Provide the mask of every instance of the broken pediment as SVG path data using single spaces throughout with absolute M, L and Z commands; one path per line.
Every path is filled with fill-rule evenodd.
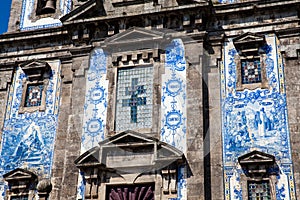
M 77 158 L 75 161 L 76 166 L 81 169 L 93 166 L 96 167 L 116 170 L 130 172 L 132 171 L 135 172 L 140 169 L 142 171 L 149 171 L 158 170 L 163 168 L 175 162 L 183 162 L 184 156 L 182 152 L 175 148 L 154 138 L 147 136 L 143 134 L 131 131 L 125 131 L 99 143 L 99 145 L 86 152 Z
M 275 161 L 275 157 L 273 155 L 267 154 L 256 150 L 239 157 L 238 160 L 241 165 L 258 164 L 273 164 Z

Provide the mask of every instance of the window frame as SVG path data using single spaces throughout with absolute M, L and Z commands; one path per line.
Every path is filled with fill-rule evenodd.
M 49 81 L 50 80 L 38 81 L 27 81 L 29 80 L 25 81 L 23 88 L 22 96 L 22 100 L 19 109 L 19 113 L 32 112 L 38 111 L 42 112 L 46 110 L 46 94 L 47 88 Z M 27 92 L 28 86 L 32 85 L 36 85 L 34 84 L 43 84 L 42 96 L 41 100 L 41 104 L 38 106 L 27 107 L 25 104 L 26 104 Z
M 249 184 L 252 183 L 265 183 L 263 182 L 267 183 L 268 187 L 269 187 L 268 190 L 269 196 L 271 199 L 271 187 L 270 180 L 268 179 L 263 179 L 259 180 L 248 180 L 247 183 L 247 191 L 248 199 L 250 199 L 250 193 L 249 189 L 250 191 Z
M 259 88 L 264 89 L 268 89 L 269 85 L 268 86 L 268 81 L 266 73 L 266 63 L 265 65 L 266 56 L 265 54 L 261 54 L 257 56 L 241 56 L 237 54 L 235 57 L 236 68 L 237 72 L 237 77 L 236 90 L 238 91 L 242 91 L 246 89 L 253 90 Z M 258 59 L 260 60 L 261 70 L 261 82 L 253 83 L 242 84 L 242 60 L 252 60 L 254 59 Z
M 145 68 L 152 67 L 152 95 L 151 93 L 152 98 L 152 102 L 151 117 L 152 122 L 150 127 L 145 127 L 141 128 L 137 127 L 133 129 L 136 129 L 134 130 L 141 129 L 147 130 L 152 129 L 152 126 L 154 118 L 153 116 L 154 116 L 153 112 L 154 112 L 153 108 L 154 102 L 154 87 L 155 71 L 155 67 L 154 63 L 145 63 L 141 64 L 135 65 L 122 66 L 118 66 L 116 69 L 116 78 L 115 97 L 115 103 L 114 101 L 115 112 L 114 117 L 115 115 L 115 123 L 114 130 L 119 132 L 120 131 L 126 131 L 124 130 L 118 130 L 117 127 L 117 105 L 119 100 L 121 100 L 122 102 L 119 104 L 123 104 L 123 100 L 124 99 L 119 99 L 117 95 L 118 93 L 118 82 L 119 82 L 118 78 L 119 70 L 139 68 Z M 138 124 L 138 122 L 135 123 Z

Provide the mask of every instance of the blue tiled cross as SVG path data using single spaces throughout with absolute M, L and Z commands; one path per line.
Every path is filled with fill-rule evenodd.
M 146 105 L 146 97 L 138 97 L 138 95 L 146 93 L 146 89 L 145 89 L 144 85 L 138 85 L 138 78 L 132 78 L 131 83 L 131 87 L 126 87 L 125 94 L 125 95 L 129 95 L 132 97 L 129 99 L 123 99 L 122 101 L 122 105 L 123 107 L 128 106 L 131 108 L 131 113 L 130 111 L 131 118 L 131 122 L 133 123 L 137 123 L 137 107 L 141 105 Z

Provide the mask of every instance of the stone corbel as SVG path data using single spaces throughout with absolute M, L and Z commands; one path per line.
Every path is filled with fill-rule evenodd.
M 91 169 L 91 173 L 89 175 L 85 176 L 86 183 L 85 192 L 85 198 L 87 199 L 91 199 L 98 198 L 99 180 L 98 172 L 98 168 L 93 168 L 95 169 Z
M 162 172 L 163 185 L 162 183 L 163 187 L 163 192 L 164 194 L 168 194 L 169 192 L 169 181 L 168 170 L 162 170 L 161 174 Z
M 169 170 L 170 182 L 170 190 L 172 194 L 178 193 L 177 192 L 177 170 Z
M 150 49 L 148 50 L 140 50 L 132 52 L 126 53 L 124 53 L 112 54 L 112 62 L 114 66 L 130 66 L 146 64 L 152 63 L 156 62 L 160 60 L 161 52 L 157 49 Z
M 177 175 L 177 170 L 173 169 L 166 169 L 161 171 L 163 182 L 163 193 L 166 194 L 176 194 L 177 192 L 177 178 L 176 173 Z

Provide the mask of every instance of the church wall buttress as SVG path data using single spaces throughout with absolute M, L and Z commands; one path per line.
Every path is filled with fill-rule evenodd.
M 300 98 L 299 88 L 300 80 L 299 76 L 300 70 L 299 72 L 300 57 L 296 55 L 287 55 L 287 52 L 284 56 L 285 60 L 284 61 L 285 66 L 284 70 L 285 76 L 287 99 L 287 105 L 289 120 L 289 125 L 291 142 L 292 152 L 292 157 L 294 168 L 294 178 L 296 185 L 296 193 L 299 197 L 300 191 L 300 162 L 298 162 L 299 158 L 299 148 L 300 143 L 299 136 L 299 107 L 298 99 Z M 296 53 L 296 50 L 288 52 L 289 53 Z
M 14 78 L 12 84 L 9 89 L 2 139 L 0 172 L 1 176 L 6 173 L 18 168 L 26 168 L 38 175 L 40 179 L 44 178 L 49 179 L 51 175 L 53 156 L 54 141 L 56 136 L 58 112 L 59 111 L 60 93 L 61 82 L 60 75 L 60 61 L 56 60 L 47 63 L 51 66 L 49 81 L 46 85 L 46 97 L 45 102 L 46 108 L 43 112 L 38 110 L 31 112 L 20 113 L 19 111 L 22 101 L 22 97 L 24 93 L 24 79 L 26 76 L 22 69 L 18 67 L 14 74 Z M 3 179 L 1 177 L 0 186 L 0 199 L 3 199 L 5 194 L 7 187 Z M 28 94 L 32 101 L 38 99 L 38 94 L 36 99 Z

